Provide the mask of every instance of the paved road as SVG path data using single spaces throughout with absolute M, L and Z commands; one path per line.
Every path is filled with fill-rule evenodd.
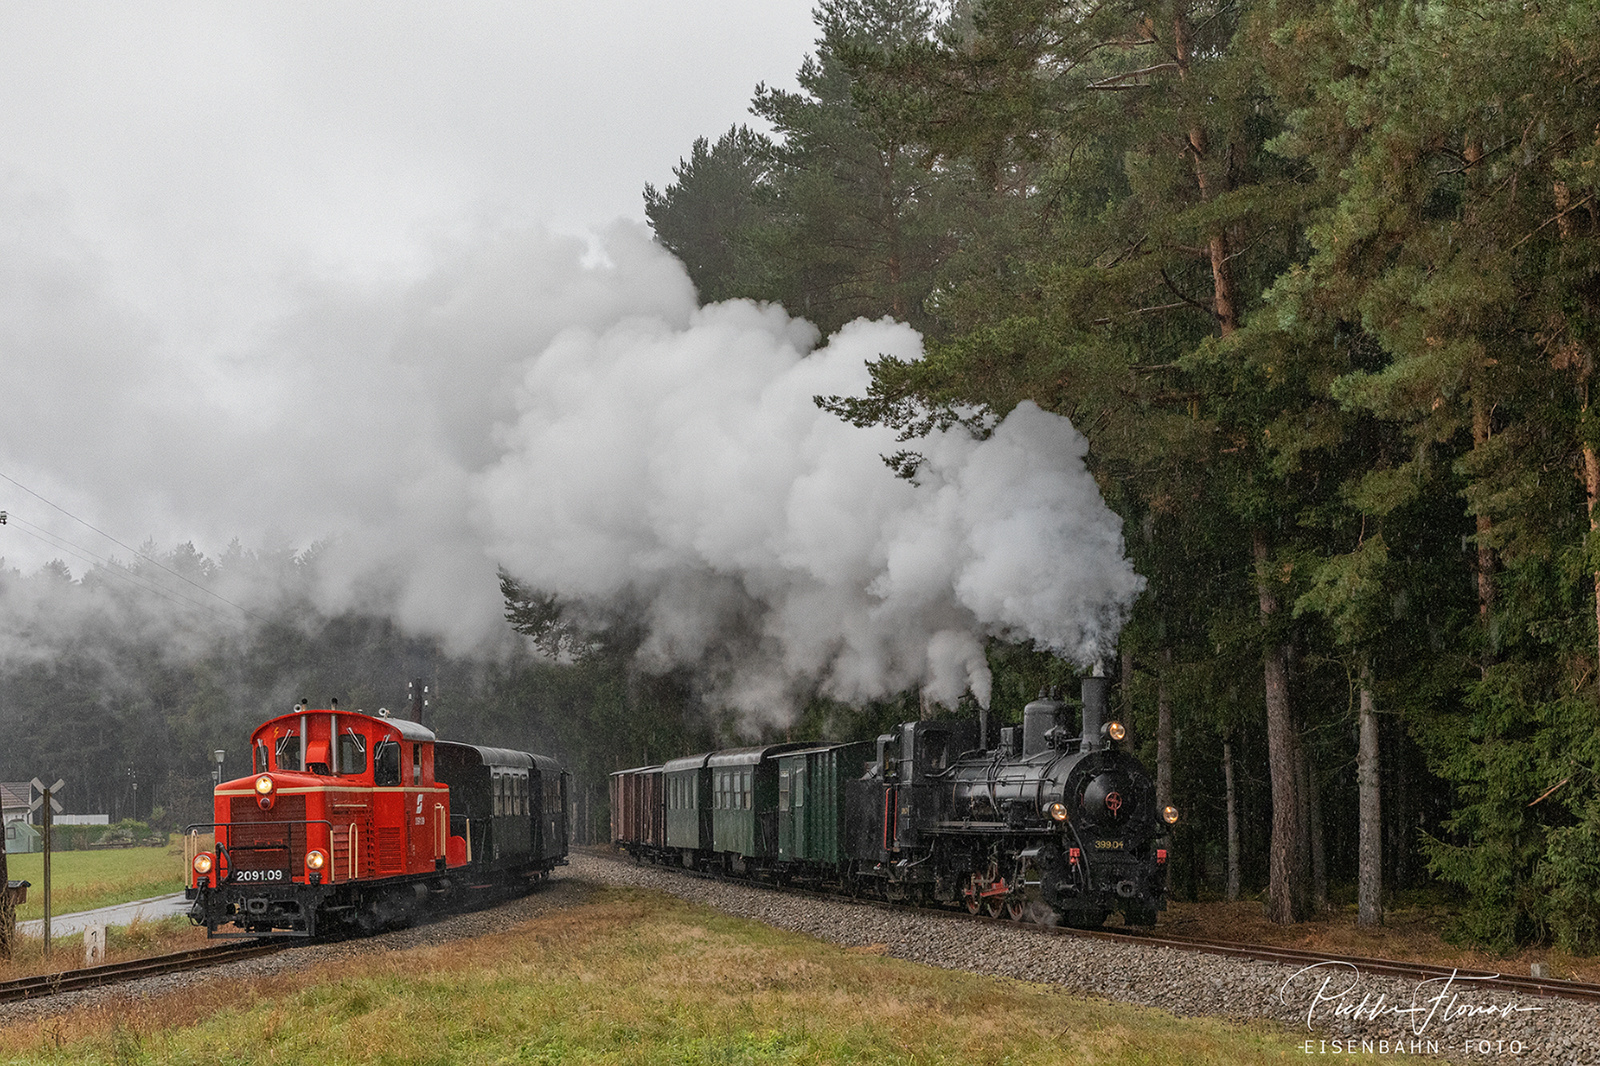
M 53 937 L 79 933 L 92 924 L 125 926 L 137 920 L 158 920 L 184 914 L 189 906 L 182 892 L 83 912 L 52 916 L 51 931 Z M 17 923 L 17 928 L 20 934 L 36 937 L 43 936 L 43 923 L 42 919 Z

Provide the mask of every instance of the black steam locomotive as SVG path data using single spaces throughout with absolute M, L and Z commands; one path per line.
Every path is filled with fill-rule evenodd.
M 1175 808 L 1157 809 L 1153 783 L 1138 760 L 1120 748 L 1125 728 L 1106 717 L 1106 679 L 1084 678 L 1081 725 L 1075 730 L 1068 704 L 1047 694 L 1026 706 L 1022 727 L 1002 729 L 998 745 L 987 747 L 977 722 L 909 722 L 871 744 L 783 744 L 702 754 L 611 775 L 613 841 L 639 857 L 779 882 L 813 883 L 890 899 L 943 903 L 1018 920 L 1096 927 L 1117 910 L 1128 924 L 1150 925 L 1166 904 L 1168 829 L 1179 817 Z

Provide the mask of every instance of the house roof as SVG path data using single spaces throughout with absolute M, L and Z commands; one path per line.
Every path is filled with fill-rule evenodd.
M 3 808 L 7 810 L 15 808 L 28 808 L 32 798 L 30 782 L 15 782 L 11 783 L 0 783 L 0 801 L 3 801 Z

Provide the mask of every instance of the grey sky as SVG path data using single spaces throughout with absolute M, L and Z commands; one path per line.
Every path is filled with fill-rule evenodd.
M 747 120 L 747 103 L 758 80 L 788 84 L 814 37 L 809 0 L 712 0 L 672 4 L 635 0 L 497 3 L 179 3 L 137 2 L 0 4 L 0 174 L 34 194 L 49 197 L 108 265 L 117 291 L 197 341 L 240 312 L 233 299 L 260 299 L 264 280 L 308 269 L 355 275 L 416 268 L 431 238 L 468 226 L 537 221 L 568 233 L 622 216 L 642 218 L 640 191 L 647 180 L 661 185 L 695 138 Z
M 743 122 L 757 81 L 788 85 L 814 39 L 810 0 L 510 2 L 135 2 L 0 3 L 0 251 L 0 395 L 9 394 L 0 435 L 0 468 L 130 539 L 196 536 L 260 532 L 241 514 L 200 515 L 169 480 L 212 444 L 178 442 L 116 424 L 173 418 L 173 404 L 152 395 L 187 391 L 196 398 L 196 423 L 225 415 L 270 433 L 300 382 L 261 372 L 263 352 L 281 353 L 283 333 L 332 335 L 363 299 L 398 300 L 395 287 L 428 282 L 443 260 L 463 260 L 511 232 L 548 228 L 559 235 L 598 231 L 618 217 L 641 219 L 644 183 L 664 184 L 694 139 Z M 28 569 L 49 557 L 48 548 L 13 535 L 0 540 L 0 557 Z M 6 485 L 0 509 L 28 502 Z M 326 357 L 356 366 L 359 356 L 331 349 Z M 289 524 L 297 540 L 319 532 Z

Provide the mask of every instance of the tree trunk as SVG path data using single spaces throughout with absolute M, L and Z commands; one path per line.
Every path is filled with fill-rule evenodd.
M 1491 616 L 1494 598 L 1494 563 L 1491 545 L 1492 524 L 1489 516 L 1481 511 L 1475 517 L 1476 547 L 1476 573 L 1480 620 L 1487 624 Z M 1491 434 L 1490 414 L 1487 407 L 1475 391 L 1472 403 L 1474 448 L 1480 448 L 1489 442 Z
M 1226 230 L 1219 222 L 1206 237 L 1213 280 L 1213 309 L 1220 333 L 1227 337 L 1238 327 L 1236 287 L 1232 275 L 1230 247 Z M 1188 132 L 1187 150 L 1191 158 L 1201 202 L 1211 202 L 1218 184 L 1208 170 L 1209 141 L 1207 132 L 1197 115 Z M 1190 75 L 1190 48 L 1187 4 L 1179 4 L 1174 21 L 1174 52 L 1180 78 L 1187 80 Z M 1227 191 L 1228 181 L 1220 182 L 1223 191 Z
M 15 909 L 8 886 L 9 879 L 8 860 L 4 847 L 4 840 L 0 838 L 0 960 L 10 960 L 13 955 L 15 935 Z
M 1269 766 L 1272 797 L 1272 824 L 1269 869 L 1269 918 L 1282 925 L 1303 921 L 1308 914 L 1304 873 L 1305 849 L 1300 830 L 1300 799 L 1296 778 L 1296 748 L 1288 682 L 1287 648 L 1271 631 L 1279 606 L 1270 569 L 1270 551 L 1264 531 L 1257 529 L 1252 535 L 1261 615 L 1266 638 L 1263 656 Z
M 1158 810 L 1172 803 L 1173 727 L 1171 702 L 1167 675 L 1173 661 L 1170 647 L 1163 647 L 1160 652 L 1161 670 L 1158 678 L 1157 709 L 1156 802 Z
M 1600 459 L 1593 445 L 1585 438 L 1582 445 L 1586 492 L 1586 503 L 1591 542 L 1595 540 L 1600 526 L 1597 522 L 1596 505 L 1600 497 Z M 1563 353 L 1563 359 L 1576 365 L 1582 377 L 1583 400 L 1581 409 L 1580 430 L 1586 437 L 1590 416 L 1589 386 L 1593 370 L 1592 361 L 1582 349 Z M 1558 229 L 1563 242 L 1572 236 L 1573 227 L 1569 212 L 1571 208 L 1570 190 L 1565 182 L 1554 182 L 1554 200 L 1557 211 Z M 1597 653 L 1600 653 L 1600 570 L 1593 572 L 1597 645 Z M 1597 670 L 1600 670 L 1600 658 L 1597 658 Z
M 1382 824 L 1379 767 L 1379 736 L 1369 669 L 1364 665 L 1361 671 L 1359 693 L 1359 741 L 1357 767 L 1359 826 L 1358 857 L 1358 924 L 1365 926 L 1382 924 Z
M 1223 768 L 1226 799 L 1227 841 L 1227 876 L 1226 899 L 1231 902 L 1239 898 L 1241 886 L 1240 834 L 1237 797 L 1231 747 L 1230 741 L 1225 737 L 1223 743 Z
M 1132 651 L 1124 647 L 1120 654 L 1120 696 L 1122 721 L 1131 731 L 1134 726 L 1133 691 L 1135 668 L 1135 663 Z
M 1309 825 L 1309 844 L 1312 906 L 1318 913 L 1328 908 L 1328 885 L 1327 866 L 1319 783 L 1316 770 L 1302 742 L 1302 763 L 1305 767 L 1304 786 L 1307 798 L 1306 806 Z

